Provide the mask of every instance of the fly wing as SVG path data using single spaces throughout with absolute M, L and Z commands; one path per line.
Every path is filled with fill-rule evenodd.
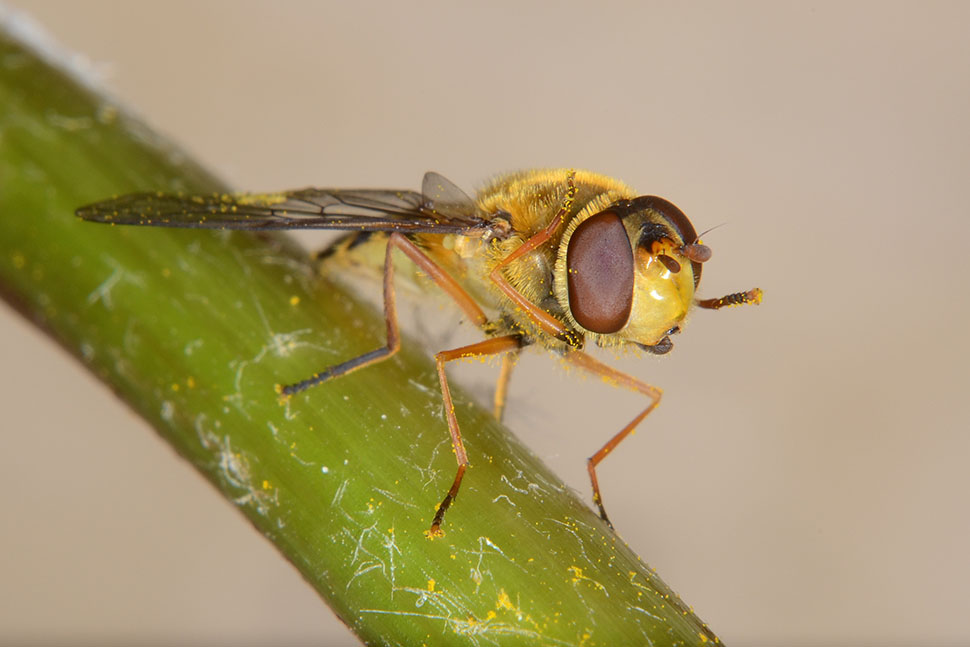
M 373 231 L 397 231 L 415 233 L 467 233 L 488 228 L 487 221 L 476 213 L 474 203 L 465 195 L 464 202 L 456 200 L 453 194 L 442 194 L 443 201 L 439 207 L 434 199 L 417 192 L 404 190 L 308 188 L 272 194 L 216 194 L 203 196 L 157 193 L 139 193 L 122 196 L 82 207 L 76 211 L 77 216 L 86 220 L 116 224 L 188 228 L 265 230 L 276 229 L 323 229 Z
M 463 220 L 475 218 L 477 212 L 477 208 L 473 200 L 460 188 L 448 179 L 436 172 L 430 171 L 424 175 L 422 186 L 422 193 L 427 207 L 435 213 L 451 220 Z

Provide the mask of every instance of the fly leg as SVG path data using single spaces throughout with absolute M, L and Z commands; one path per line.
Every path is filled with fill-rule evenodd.
M 396 300 L 393 282 L 394 270 L 392 251 L 396 248 L 400 250 L 407 256 L 456 302 L 470 319 L 478 326 L 483 326 L 487 320 L 485 314 L 464 289 L 411 241 L 402 234 L 395 232 L 388 237 L 384 263 L 383 294 L 384 311 L 387 333 L 386 345 L 382 347 L 328 368 L 308 378 L 294 384 L 283 386 L 279 391 L 284 395 L 289 396 L 303 391 L 311 387 L 367 366 L 387 359 L 395 354 L 400 348 L 400 340 L 396 308 Z
M 502 357 L 502 363 L 494 394 L 493 405 L 493 416 L 500 422 L 502 421 L 507 397 L 508 387 L 512 371 L 517 361 L 520 354 L 520 348 L 506 353 Z
M 435 357 L 448 428 L 458 466 L 455 478 L 448 492 L 438 507 L 433 519 L 429 534 L 432 538 L 444 534 L 440 527 L 446 512 L 457 496 L 463 476 L 468 464 L 467 457 L 456 416 L 445 370 L 445 363 L 458 359 L 489 356 L 506 353 L 517 353 L 522 346 L 522 338 L 516 334 L 491 338 L 466 346 L 437 353 Z
M 534 250 L 549 240 L 562 224 L 574 201 L 577 191 L 574 181 L 576 172 L 571 170 L 567 176 L 568 190 L 563 203 L 556 215 L 548 225 L 528 239 L 519 247 L 498 263 L 489 274 L 490 278 L 506 296 L 520 308 L 545 332 L 573 347 L 580 347 L 583 340 L 553 316 L 527 299 L 511 285 L 502 272 L 505 267 L 517 259 Z
M 662 390 L 608 366 L 600 362 L 589 355 L 580 351 L 566 352 L 564 358 L 570 363 L 588 372 L 599 376 L 609 383 L 641 393 L 649 397 L 652 401 L 643 411 L 617 433 L 586 462 L 593 490 L 593 499 L 599 510 L 601 518 L 612 528 L 603 503 L 596 473 L 596 466 L 620 444 L 659 403 L 662 395 Z

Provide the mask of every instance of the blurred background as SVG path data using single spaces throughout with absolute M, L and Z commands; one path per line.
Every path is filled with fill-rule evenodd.
M 620 533 L 730 645 L 953 645 L 970 643 L 970 507 L 968 503 L 968 261 L 970 154 L 970 3 L 494 3 L 460 7 L 444 3 L 66 2 L 7 1 L 6 15 L 27 11 L 105 90 L 239 189 L 266 190 L 315 185 L 419 188 L 422 172 L 433 168 L 472 191 L 495 173 L 527 167 L 574 166 L 603 172 L 676 202 L 701 230 L 726 222 L 704 239 L 715 250 L 700 289 L 705 297 L 761 286 L 763 306 L 695 313 L 670 356 L 621 360 L 614 364 L 666 390 L 663 404 L 599 471 L 605 499 Z M 355 645 L 354 639 L 267 541 L 144 424 L 62 351 L 6 308 L 0 308 L 3 432 L 0 436 L 0 642 Z M 643 405 L 636 396 L 566 374 L 554 358 L 527 353 L 513 379 L 506 422 L 588 501 L 585 459 Z M 460 381 L 487 403 L 495 372 L 462 369 Z M 435 304 L 416 320 L 438 317 Z

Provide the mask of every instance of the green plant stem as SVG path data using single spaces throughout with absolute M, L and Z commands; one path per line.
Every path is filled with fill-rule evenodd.
M 77 220 L 72 211 L 81 204 L 132 190 L 223 191 L 215 179 L 106 100 L 86 90 L 4 33 L 0 33 L 0 291 L 11 304 L 85 364 L 213 483 L 291 561 L 334 610 L 368 644 L 701 645 L 717 639 L 626 545 L 504 428 L 458 393 L 457 411 L 472 462 L 460 497 L 445 519 L 446 536 L 431 541 L 424 532 L 455 471 L 433 365 L 407 340 L 396 358 L 281 402 L 273 388 L 380 345 L 385 330 L 380 314 L 314 274 L 303 253 L 278 236 L 102 226 Z

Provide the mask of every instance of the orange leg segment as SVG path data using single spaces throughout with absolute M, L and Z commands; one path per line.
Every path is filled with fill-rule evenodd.
M 470 345 L 437 353 L 435 357 L 448 427 L 458 466 L 452 486 L 438 507 L 429 532 L 430 537 L 439 536 L 443 534 L 440 528 L 444 515 L 457 496 L 468 461 L 454 409 L 452 398 L 445 370 L 445 363 L 458 359 L 488 356 L 518 351 L 522 346 L 522 339 L 517 334 L 483 340 L 483 341 Z
M 608 366 L 580 351 L 572 351 L 563 356 L 568 362 L 611 383 L 644 394 L 653 400 L 646 408 L 588 459 L 587 466 L 593 490 L 593 499 L 599 509 L 601 518 L 612 526 L 604 507 L 596 473 L 596 466 L 622 442 L 650 412 L 656 408 L 662 396 L 662 390 Z
M 385 346 L 328 368 L 300 382 L 282 387 L 280 392 L 287 396 L 301 392 L 313 386 L 390 358 L 399 350 L 400 340 L 396 309 L 396 300 L 393 282 L 394 276 L 393 249 L 399 249 L 449 295 L 473 322 L 481 328 L 487 321 L 487 317 L 470 295 L 449 275 L 411 241 L 400 233 L 392 233 L 388 238 L 384 264 L 383 289 L 384 310 L 387 334 L 387 341 Z
M 534 250 L 549 240 L 560 227 L 565 216 L 573 204 L 577 190 L 574 183 L 575 171 L 570 171 L 567 177 L 568 188 L 565 200 L 556 215 L 548 225 L 528 239 L 519 247 L 497 264 L 489 274 L 490 279 L 497 285 L 502 292 L 520 308 L 545 332 L 575 347 L 579 347 L 583 341 L 575 333 L 566 328 L 564 324 L 528 300 L 510 284 L 502 272 L 505 267 L 524 255 Z
M 520 354 L 519 350 L 514 350 L 503 354 L 501 367 L 495 390 L 493 404 L 493 414 L 496 419 L 501 422 L 503 417 L 511 374 Z

